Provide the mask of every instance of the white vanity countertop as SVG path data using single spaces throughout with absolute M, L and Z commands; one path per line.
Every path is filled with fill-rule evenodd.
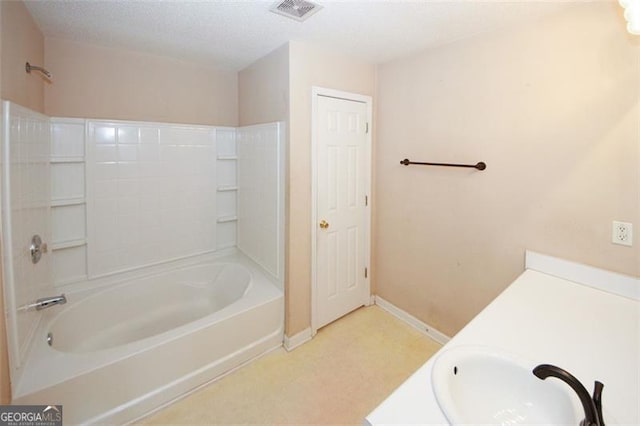
M 365 423 L 373 426 L 395 424 L 448 424 L 438 405 L 431 387 L 431 370 L 434 360 L 440 352 L 461 345 L 483 345 L 514 354 L 538 364 L 553 364 L 565 369 L 578 378 L 591 393 L 595 379 L 605 384 L 602 396 L 606 425 L 619 424 L 640 425 L 640 301 L 617 295 L 593 287 L 593 282 L 584 285 L 534 270 L 528 269 L 517 279 L 434 356 L 406 381 L 365 419 Z M 639 279 L 612 274 L 614 282 L 621 278 L 631 287 L 631 296 L 638 293 Z M 528 260 L 527 265 L 537 264 Z

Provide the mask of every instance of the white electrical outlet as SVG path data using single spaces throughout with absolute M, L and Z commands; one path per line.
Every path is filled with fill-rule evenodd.
M 612 243 L 628 246 L 632 246 L 633 242 L 633 235 L 632 224 L 624 222 L 617 221 L 613 221 L 612 232 Z

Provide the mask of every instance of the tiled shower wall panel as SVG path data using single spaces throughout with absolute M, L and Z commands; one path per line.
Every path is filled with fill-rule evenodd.
M 52 264 L 54 285 L 59 286 L 83 280 L 87 278 L 86 215 L 85 171 L 85 120 L 72 118 L 51 118 L 51 191 L 52 209 L 51 213 L 52 221 Z
M 8 320 L 7 330 L 11 345 L 10 359 L 13 368 L 17 368 L 24 358 L 30 337 L 37 324 L 39 316 L 35 310 L 22 310 L 17 308 L 34 302 L 38 298 L 46 296 L 52 291 L 51 268 L 50 254 L 44 254 L 37 264 L 32 264 L 30 252 L 31 239 L 34 234 L 40 235 L 43 242 L 50 243 L 51 233 L 49 222 L 49 214 L 50 182 L 49 177 L 50 123 L 47 117 L 8 102 L 3 102 L 4 128 L 2 160 L 2 191 L 4 279 Z
M 90 278 L 207 252 L 214 251 L 216 247 L 216 157 L 215 128 L 149 123 L 93 121 L 88 121 L 87 159 L 88 265 Z
M 246 254 L 262 266 L 281 282 L 283 278 L 283 243 L 284 203 L 283 199 L 284 185 L 283 157 L 284 147 L 283 127 L 280 122 L 260 125 L 242 127 L 237 129 L 238 169 L 238 227 L 237 246 Z
M 51 154 L 52 158 L 83 159 L 85 155 L 85 119 L 63 118 L 51 118 L 52 125 L 51 132 L 52 136 L 51 143 Z

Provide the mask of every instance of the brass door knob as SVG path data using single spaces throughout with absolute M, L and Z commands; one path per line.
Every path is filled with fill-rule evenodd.
M 324 220 L 322 220 L 319 224 L 320 228 L 323 229 L 327 229 L 329 227 L 329 223 Z

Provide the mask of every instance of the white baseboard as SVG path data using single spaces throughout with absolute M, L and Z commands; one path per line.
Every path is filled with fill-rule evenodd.
M 284 337 L 284 341 L 283 346 L 287 351 L 291 351 L 303 344 L 311 340 L 312 338 L 312 332 L 310 327 L 290 337 L 286 335 Z
M 423 333 L 440 344 L 446 344 L 451 338 L 443 333 L 416 318 L 410 314 L 387 301 L 379 296 L 375 296 L 375 304 L 384 310 L 411 326 Z

